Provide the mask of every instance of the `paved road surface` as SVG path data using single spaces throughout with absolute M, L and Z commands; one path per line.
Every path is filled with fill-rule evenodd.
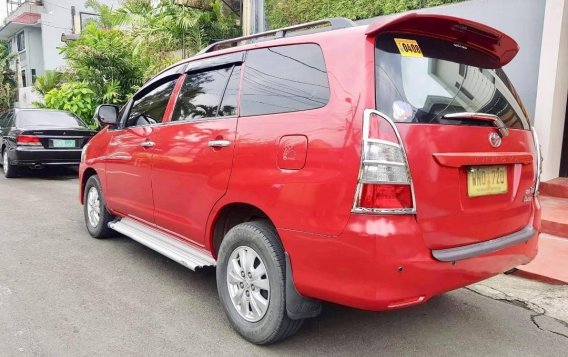
M 365 312 L 329 304 L 325 304 L 323 315 L 307 322 L 295 338 L 267 347 L 254 346 L 241 339 L 229 328 L 218 302 L 213 269 L 193 272 L 126 238 L 101 241 L 90 238 L 84 227 L 81 207 L 77 201 L 78 182 L 71 171 L 51 171 L 13 180 L 0 179 L 0 356 L 183 356 L 421 356 L 567 356 L 568 338 L 541 329 L 530 320 L 534 313 L 519 306 L 491 299 L 463 289 L 439 297 L 422 306 L 383 313 Z M 540 325 L 559 323 L 542 315 Z

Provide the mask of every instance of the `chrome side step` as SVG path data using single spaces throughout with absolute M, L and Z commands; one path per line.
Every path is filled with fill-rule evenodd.
M 130 218 L 122 218 L 121 220 L 109 223 L 109 227 L 114 230 L 127 236 L 136 241 L 192 270 L 206 266 L 215 266 L 216 260 L 212 257 L 210 253 L 203 249 L 190 245 L 190 243 L 185 243 L 171 236 L 158 231 Z

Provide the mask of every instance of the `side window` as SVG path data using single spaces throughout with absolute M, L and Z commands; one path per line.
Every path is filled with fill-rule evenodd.
M 239 89 L 241 73 L 241 65 L 235 66 L 233 70 L 225 91 L 224 95 L 219 111 L 218 116 L 232 116 L 237 115 L 237 109 Z
M 126 127 L 150 125 L 162 122 L 164 114 L 176 81 L 172 79 L 172 81 L 162 84 L 152 89 L 141 97 L 135 99 L 125 125 Z
M 172 121 L 181 121 L 232 115 L 236 114 L 238 85 L 239 81 L 240 66 L 230 66 L 228 67 L 188 74 L 183 85 L 172 117 Z M 227 89 L 227 95 L 223 99 L 224 90 Z
M 14 126 L 13 121 L 14 123 L 14 112 L 12 111 L 8 111 L 5 115 L 3 124 L 2 126 L 6 128 L 10 128 Z
M 7 123 L 7 116 L 8 112 L 6 112 L 1 115 L 0 116 L 0 128 L 5 128 Z
M 247 116 L 291 112 L 320 108 L 326 105 L 329 99 L 329 84 L 323 54 L 319 46 L 314 44 L 303 44 L 252 50 L 248 53 L 246 63 L 242 94 L 240 116 Z

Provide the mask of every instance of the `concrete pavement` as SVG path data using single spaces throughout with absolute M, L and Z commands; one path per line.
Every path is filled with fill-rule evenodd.
M 470 290 L 463 289 L 440 296 L 421 306 L 389 312 L 371 313 L 325 303 L 321 317 L 307 321 L 297 336 L 274 346 L 260 347 L 249 344 L 234 333 L 227 323 L 217 298 L 214 269 L 193 272 L 124 237 L 101 241 L 90 238 L 84 227 L 82 209 L 77 200 L 78 184 L 73 171 L 51 171 L 13 180 L 0 179 L 0 356 L 270 356 L 481 356 L 564 356 L 568 350 L 568 337 L 562 332 L 563 323 L 549 316 L 537 313 L 518 303 L 492 299 Z

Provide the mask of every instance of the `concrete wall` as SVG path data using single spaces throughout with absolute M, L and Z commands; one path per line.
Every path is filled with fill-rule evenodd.
M 42 32 L 40 28 L 29 28 L 26 30 L 28 33 L 28 59 L 29 73 L 28 75 L 31 81 L 32 76 L 31 69 L 35 69 L 38 76 L 44 74 L 44 64 L 42 58 L 43 51 L 42 44 Z
M 559 173 L 564 129 L 566 118 L 566 105 L 568 94 L 568 0 L 547 0 L 546 9 L 546 20 L 544 26 L 539 77 L 535 127 L 540 139 L 544 161 L 542 179 L 545 181 L 557 177 Z
M 520 46 L 519 54 L 504 69 L 516 88 L 531 116 L 535 115 L 541 44 L 546 0 L 473 0 L 454 4 L 423 9 L 415 11 L 421 13 L 433 13 L 454 16 L 468 19 L 488 25 L 508 34 L 516 40 Z M 360 23 L 368 23 L 373 20 L 367 20 Z

